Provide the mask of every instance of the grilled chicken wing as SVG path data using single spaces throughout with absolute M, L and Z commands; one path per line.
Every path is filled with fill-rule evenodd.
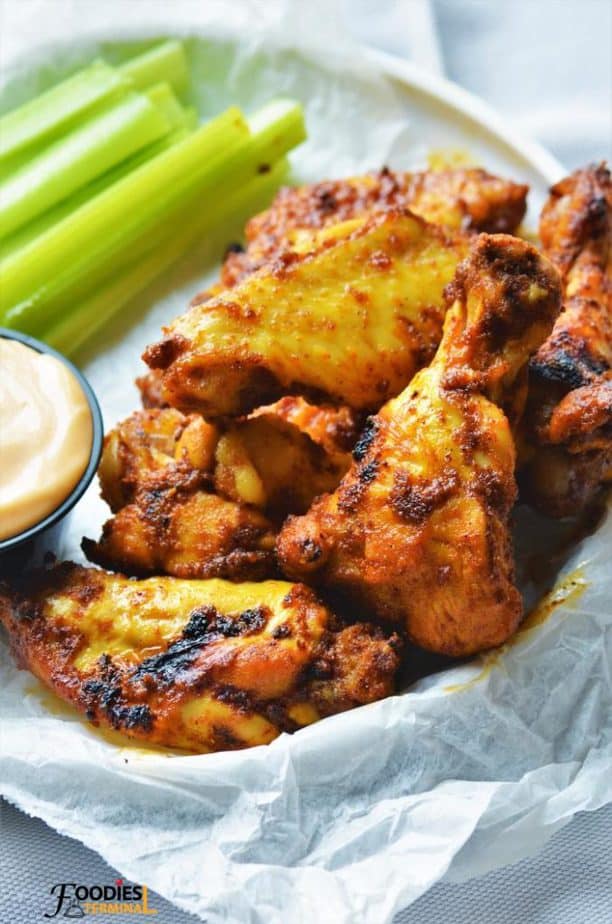
M 545 512 L 554 516 L 576 515 L 590 501 L 602 483 L 612 480 L 612 183 L 609 171 L 602 165 L 579 170 L 554 186 L 542 213 L 540 231 L 544 251 L 562 273 L 564 292 L 563 309 L 549 337 L 531 361 L 529 372 L 529 399 L 524 429 L 528 463 L 523 480 L 527 495 Z
M 154 475 L 136 494 L 132 502 L 121 509 L 105 523 L 98 543 L 86 538 L 82 542 L 83 550 L 89 560 L 104 567 L 121 570 L 133 575 L 166 574 L 186 578 L 222 577 L 233 581 L 261 579 L 276 573 L 274 553 L 275 527 L 261 512 L 225 499 L 203 489 L 202 481 L 195 475 L 184 475 L 176 470 L 169 470 L 162 474 Z
M 354 450 L 354 464 L 335 492 L 316 500 L 306 516 L 289 518 L 276 545 L 285 574 L 321 584 L 352 599 L 379 618 L 403 624 L 412 640 L 428 649 L 450 655 L 466 655 L 500 644 L 515 630 L 521 615 L 521 598 L 513 582 L 513 561 L 507 520 L 515 498 L 515 450 L 509 423 L 501 407 L 512 404 L 512 393 L 522 368 L 550 331 L 560 303 L 560 282 L 555 269 L 528 244 L 514 237 L 481 235 L 473 244 L 469 258 L 460 267 L 447 295 L 449 302 L 442 341 L 432 365 L 418 372 L 408 387 L 369 421 Z
M 293 731 L 320 718 L 382 697 L 392 692 L 400 641 L 364 624 L 343 628 L 307 587 L 279 581 L 236 585 L 219 580 L 189 581 L 172 578 L 150 578 L 140 582 L 67 563 L 30 580 L 26 596 L 0 586 L 0 618 L 7 629 L 17 661 L 94 723 L 147 742 L 199 752 L 239 748 L 268 743 L 283 731 Z
M 350 452 L 358 436 L 361 418 L 347 406 L 336 407 L 328 404 L 312 405 L 300 396 L 286 396 L 274 403 L 256 409 L 248 416 L 252 418 L 265 415 L 294 425 L 300 431 L 310 437 L 312 441 L 323 448 L 331 461 L 347 469 L 350 463 Z M 140 392 L 143 407 L 147 409 L 167 407 L 162 394 L 162 375 L 160 370 L 153 370 L 135 380 Z
M 166 473 L 169 467 L 190 474 L 194 472 L 209 473 L 213 470 L 216 446 L 219 438 L 219 431 L 198 415 L 184 415 L 175 409 L 167 408 L 163 410 L 155 409 L 135 412 L 107 434 L 98 473 L 103 498 L 114 513 L 131 502 L 140 488 L 155 474 Z
M 115 568 L 137 575 L 164 573 L 186 578 L 222 577 L 234 580 L 258 579 L 273 574 L 275 569 L 274 551 L 275 531 L 271 522 L 258 510 L 214 494 L 213 476 L 219 432 L 197 415 L 185 416 L 173 409 L 153 409 L 134 413 L 107 435 L 99 471 L 102 495 L 116 515 L 105 524 L 99 542 L 83 539 L 83 550 L 89 559 L 105 567 Z
M 287 420 L 270 412 L 227 424 L 222 432 L 197 415 L 184 415 L 173 408 L 137 411 L 107 435 L 99 471 L 102 495 L 115 514 L 105 525 L 98 543 L 85 539 L 82 546 L 88 558 L 100 565 L 139 575 L 162 573 L 188 578 L 222 577 L 234 580 L 257 579 L 275 574 L 274 546 L 275 526 L 290 512 L 304 512 L 316 495 L 334 489 L 350 465 L 350 453 L 337 450 L 332 454 Z
M 222 284 L 231 287 L 265 263 L 275 259 L 286 249 L 292 249 L 312 231 L 387 208 L 408 208 L 428 221 L 456 229 L 513 233 L 518 227 L 525 213 L 528 187 L 495 177 L 483 170 L 475 168 L 409 173 L 395 173 L 385 168 L 379 172 L 347 179 L 327 181 L 295 188 L 282 188 L 270 208 L 250 220 L 246 228 L 247 247 L 245 252 L 232 251 L 227 255 L 222 271 Z
M 335 489 L 350 465 L 350 453 L 328 453 L 324 447 L 295 425 L 272 411 L 265 413 L 261 410 L 256 415 L 227 425 L 218 443 L 215 455 L 214 483 L 217 493 L 239 503 L 253 505 L 263 510 L 276 522 L 280 522 L 290 513 L 304 513 L 316 495 Z
M 415 370 L 430 360 L 439 340 L 443 318 L 443 292 L 466 248 L 466 241 L 405 212 L 386 212 L 336 228 L 332 237 L 320 241 L 312 253 L 292 255 L 247 277 L 241 284 L 194 307 L 167 328 L 165 339 L 145 350 L 144 358 L 152 368 L 164 369 L 163 394 L 168 403 L 183 410 L 197 410 L 209 418 L 243 414 L 286 393 L 314 395 L 361 410 L 375 408 L 407 384 Z

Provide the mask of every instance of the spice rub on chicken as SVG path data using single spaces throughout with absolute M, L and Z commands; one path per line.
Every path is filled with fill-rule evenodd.
M 563 308 L 550 335 L 531 361 L 529 369 L 529 398 L 523 431 L 523 460 L 527 463 L 522 479 L 526 494 L 543 512 L 559 517 L 577 514 L 590 502 L 602 484 L 612 481 L 612 182 L 609 169 L 603 164 L 578 170 L 554 186 L 541 214 L 540 233 L 544 252 L 560 271 L 564 288 Z
M 457 230 L 514 233 L 525 215 L 528 186 L 492 175 L 479 167 L 415 172 L 395 172 L 384 168 L 366 175 L 281 189 L 269 209 L 253 217 L 246 225 L 246 250 L 229 251 L 222 269 L 221 280 L 224 286 L 231 287 L 267 262 L 273 261 L 284 251 L 306 246 L 313 233 L 323 228 L 389 208 L 407 208 L 427 221 Z
M 389 211 L 333 227 L 308 253 L 295 253 L 248 276 L 240 284 L 194 306 L 165 329 L 165 339 L 149 347 L 143 356 L 150 367 L 163 371 L 163 397 L 167 403 L 184 411 L 198 411 L 209 419 L 243 414 L 286 395 L 298 394 L 349 406 L 358 411 L 375 409 L 406 385 L 416 370 L 430 359 L 440 339 L 444 312 L 444 290 L 467 249 L 467 238 L 432 225 L 406 211 Z
M 104 524 L 101 538 L 96 542 L 86 538 L 82 545 L 89 559 L 103 566 L 138 575 L 162 573 L 188 578 L 221 577 L 237 581 L 275 576 L 274 546 L 276 529 L 287 513 L 305 512 L 316 495 L 335 488 L 350 464 L 350 453 L 339 448 L 340 435 L 336 427 L 330 434 L 320 421 L 321 414 L 329 424 L 330 415 L 286 406 L 284 416 L 264 408 L 250 418 L 228 422 L 221 428 L 210 425 L 200 415 L 184 415 L 173 408 L 154 408 L 135 412 L 106 435 L 99 473 L 102 495 L 115 515 Z M 318 443 L 307 434 L 307 428 L 319 439 Z M 301 429 L 290 421 L 292 417 L 301 422 Z
M 283 731 L 291 732 L 318 719 L 389 695 L 393 690 L 400 640 L 366 624 L 344 627 L 307 587 L 280 581 L 234 584 L 220 580 L 190 581 L 164 577 L 133 581 L 123 576 L 67 563 L 30 577 L 23 591 L 0 584 L 0 620 L 5 624 L 18 665 L 28 669 L 61 698 L 70 703 L 90 721 L 144 742 L 199 752 L 241 748 L 268 743 Z
M 432 364 L 418 373 L 406 389 L 370 419 L 354 450 L 354 463 L 336 491 L 316 500 L 307 515 L 288 518 L 277 543 L 281 568 L 289 577 L 320 585 L 382 619 L 403 626 L 411 640 L 428 649 L 450 655 L 467 655 L 502 643 L 516 629 L 522 613 L 521 598 L 513 580 L 514 566 L 508 519 L 516 495 L 514 439 L 503 407 L 514 405 L 514 393 L 523 368 L 550 331 L 560 305 L 560 283 L 556 269 L 529 244 L 507 235 L 479 235 L 448 291 L 449 306 L 442 341 Z
M 258 579 L 275 574 L 274 527 L 261 511 L 218 495 L 214 489 L 213 472 L 219 433 L 198 415 L 186 416 L 173 409 L 154 409 L 136 412 L 106 435 L 99 473 L 102 495 L 115 515 L 105 523 L 100 540 L 83 539 L 83 548 L 88 558 L 101 566 L 121 570 L 134 575 L 169 574 L 185 578 L 221 577 L 233 580 Z

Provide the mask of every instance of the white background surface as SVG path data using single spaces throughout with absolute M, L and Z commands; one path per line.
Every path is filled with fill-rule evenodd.
M 569 167 L 611 154 L 611 65 L 612 5 L 606 0 L 462 0 L 436 0 L 431 6 L 414 0 L 375 3 L 370 0 L 340 0 L 338 7 L 344 12 L 346 28 L 363 40 L 439 70 L 487 100 L 544 143 Z M 525 861 L 505 872 L 498 872 L 469 885 L 440 885 L 397 919 L 403 922 L 468 921 L 596 922 L 612 919 L 611 858 L 612 810 L 606 809 L 576 822 L 559 835 L 536 861 Z M 40 822 L 28 821 L 13 809 L 3 811 L 2 894 L 8 904 L 0 921 L 35 921 L 43 910 L 42 902 L 52 880 L 69 878 L 87 882 L 110 881 L 108 867 L 91 852 L 51 832 Z M 171 924 L 194 919 L 165 905 L 156 920 Z M 92 0 L 79 0 L 84 11 Z M 320 6 L 329 10 L 330 0 Z

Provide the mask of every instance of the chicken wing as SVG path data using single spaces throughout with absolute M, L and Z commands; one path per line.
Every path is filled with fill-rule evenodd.
M 195 472 L 212 473 L 219 431 L 198 415 L 184 415 L 175 409 L 167 408 L 162 411 L 155 409 L 135 412 L 123 421 L 105 436 L 103 453 L 98 471 L 102 497 L 114 512 L 131 502 L 140 488 L 155 474 L 166 473 L 169 468 L 176 469 L 189 475 Z
M 338 591 L 381 619 L 401 623 L 414 643 L 447 655 L 467 655 L 502 643 L 515 629 L 521 616 L 521 599 L 513 581 L 513 560 L 507 519 L 515 498 L 515 449 L 510 426 L 502 408 L 512 402 L 512 391 L 522 368 L 550 331 L 560 305 L 560 283 L 556 270 L 528 244 L 514 237 L 480 235 L 447 293 L 449 304 L 442 341 L 432 364 L 418 373 L 407 388 L 369 421 L 354 450 L 354 463 L 336 491 L 315 501 L 306 516 L 289 518 L 276 543 L 283 572 Z
M 603 165 L 579 170 L 553 187 L 542 213 L 540 231 L 544 251 L 562 273 L 564 291 L 563 309 L 550 336 L 531 361 L 529 369 L 529 397 L 524 429 L 527 465 L 522 481 L 527 495 L 543 512 L 559 517 L 577 514 L 587 505 L 602 484 L 612 480 L 612 183 L 609 170 Z
M 347 470 L 350 463 L 350 451 L 356 441 L 360 428 L 361 417 L 346 406 L 312 405 L 300 396 L 286 396 L 274 403 L 256 409 L 248 416 L 252 418 L 265 415 L 291 424 L 324 449 L 331 462 Z M 150 370 L 147 374 L 136 379 L 136 383 L 141 395 L 143 407 L 147 409 L 169 407 L 163 400 L 162 389 L 162 375 L 160 370 Z
M 409 173 L 398 173 L 385 168 L 377 172 L 347 179 L 327 181 L 295 188 L 282 188 L 270 208 L 250 220 L 246 228 L 247 249 L 234 248 L 228 253 L 223 266 L 221 279 L 224 286 L 231 287 L 268 261 L 276 259 L 283 250 L 291 249 L 311 231 L 388 208 L 408 208 L 428 221 L 454 229 L 514 233 L 525 215 L 528 187 L 496 177 L 479 168 L 455 169 Z
M 274 523 L 279 524 L 287 514 L 305 512 L 316 495 L 335 489 L 350 464 L 349 452 L 329 452 L 286 419 L 270 412 L 227 424 L 221 432 L 198 415 L 184 415 L 172 408 L 137 411 L 107 435 L 99 471 L 102 496 L 116 515 L 105 523 L 100 541 L 83 540 L 83 548 L 88 558 L 101 566 L 139 575 L 162 573 L 188 578 L 222 577 L 233 580 L 256 579 L 274 575 Z
M 238 503 L 253 505 L 263 510 L 274 522 L 281 522 L 290 513 L 304 513 L 316 495 L 335 489 L 350 465 L 350 453 L 328 453 L 325 448 L 291 422 L 283 419 L 272 410 L 266 413 L 261 410 L 254 416 L 228 424 L 219 440 L 215 456 L 214 485 L 217 493 Z
M 386 212 L 358 222 L 321 243 L 310 254 L 294 254 L 249 276 L 241 284 L 189 310 L 165 330 L 165 339 L 145 350 L 144 358 L 152 368 L 163 369 L 163 396 L 169 404 L 183 410 L 197 410 L 210 420 L 225 415 L 238 416 L 286 394 L 312 395 L 361 410 L 376 408 L 408 383 L 414 372 L 431 358 L 439 340 L 443 318 L 443 293 L 467 247 L 465 238 L 448 233 L 406 212 Z
M 344 628 L 306 586 L 277 581 L 236 585 L 219 580 L 189 581 L 172 578 L 151 578 L 139 581 L 67 563 L 29 580 L 27 596 L 0 586 L 0 618 L 7 629 L 16 660 L 95 724 L 153 744 L 175 747 L 197 752 L 242 748 L 271 742 L 282 730 L 290 732 L 324 717 L 391 694 L 398 662 L 399 639 L 364 624 Z
M 275 531 L 271 522 L 258 510 L 219 496 L 214 492 L 213 477 L 219 433 L 198 415 L 185 416 L 173 409 L 153 409 L 135 413 L 107 435 L 99 471 L 102 495 L 116 515 L 105 523 L 99 542 L 83 539 L 83 550 L 89 559 L 105 567 L 115 568 L 137 575 L 164 573 L 186 578 L 222 577 L 234 580 L 259 579 L 275 572 L 274 546 Z

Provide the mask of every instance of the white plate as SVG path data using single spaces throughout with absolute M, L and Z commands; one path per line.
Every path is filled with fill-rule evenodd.
M 541 145 L 516 133 L 504 118 L 484 102 L 455 83 L 417 68 L 409 61 L 375 50 L 368 50 L 367 55 L 399 88 L 410 112 L 419 111 L 419 121 L 426 133 L 428 146 L 437 148 L 466 146 L 476 161 L 489 165 L 492 169 L 522 177 L 532 188 L 535 195 L 530 198 L 540 200 L 549 186 L 558 181 L 566 172 L 560 162 Z M 530 214 L 536 219 L 540 205 L 536 202 Z

